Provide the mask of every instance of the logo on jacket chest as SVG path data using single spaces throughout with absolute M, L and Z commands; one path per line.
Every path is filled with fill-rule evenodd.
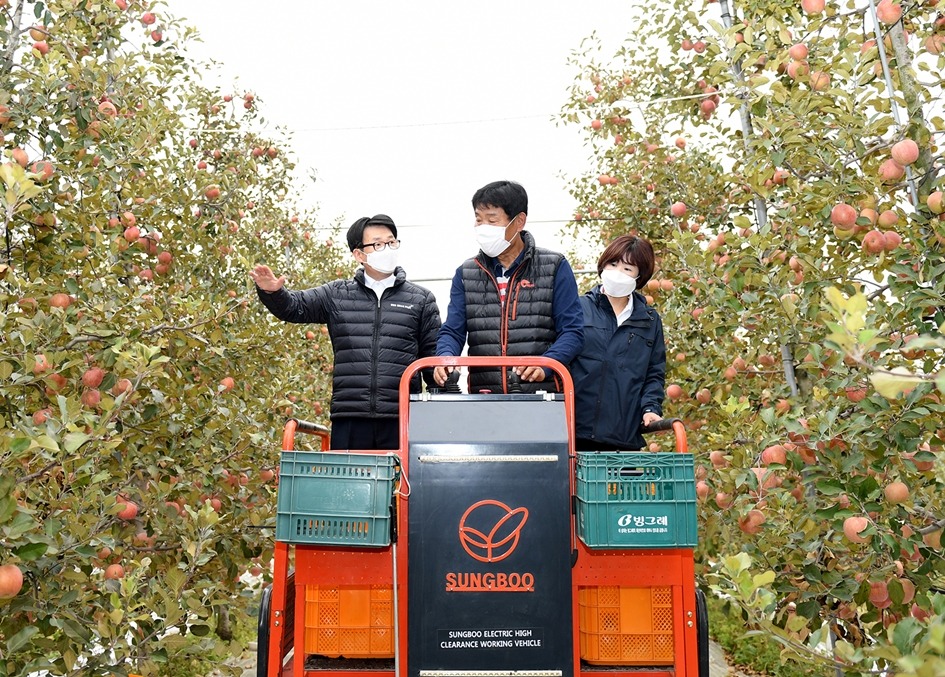
M 392 308 L 397 308 L 407 310 L 412 310 L 415 304 L 411 304 L 397 303 L 396 302 L 388 304 Z

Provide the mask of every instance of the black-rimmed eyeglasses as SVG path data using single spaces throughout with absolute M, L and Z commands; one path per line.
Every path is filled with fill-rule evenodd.
M 382 251 L 386 248 L 389 247 L 394 250 L 399 249 L 401 243 L 399 239 L 388 242 L 368 243 L 364 243 L 359 246 L 359 248 L 365 251 L 373 251 L 377 252 Z

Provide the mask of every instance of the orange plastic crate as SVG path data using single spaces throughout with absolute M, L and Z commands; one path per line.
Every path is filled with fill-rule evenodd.
M 394 654 L 393 609 L 393 590 L 391 585 L 325 587 L 312 585 L 305 588 L 305 620 L 304 649 L 306 654 L 316 654 L 332 658 L 392 658 Z
M 608 665 L 661 665 L 674 663 L 672 590 L 669 586 L 646 588 L 634 588 L 614 586 L 579 587 L 579 628 L 581 659 L 591 664 Z

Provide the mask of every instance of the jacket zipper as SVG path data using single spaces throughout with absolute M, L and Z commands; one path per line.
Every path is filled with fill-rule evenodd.
M 495 286 L 501 309 L 500 330 L 500 356 L 506 356 L 507 344 L 507 309 L 508 305 L 502 298 L 496 277 L 477 259 L 476 262 L 479 266 L 493 282 Z M 507 377 L 505 367 L 499 370 L 501 374 L 502 390 L 506 395 L 508 391 L 507 384 Z M 515 272 L 507 284 L 506 291 L 506 297 L 508 299 L 509 289 L 514 278 Z
M 597 439 L 598 427 L 600 416 L 601 401 L 604 387 L 604 380 L 602 377 L 599 381 L 598 395 L 596 409 L 594 418 L 593 439 Z M 614 330 L 614 336 L 619 329 L 619 326 L 616 326 Z M 607 310 L 612 310 L 609 306 L 609 301 L 607 305 Z M 598 306 L 601 307 L 600 298 L 598 300 Z M 616 317 L 614 317 L 614 322 L 616 325 Z
M 372 350 L 370 404 L 370 411 L 372 418 L 377 412 L 377 374 L 379 366 L 379 341 L 381 318 L 381 303 L 382 299 L 393 286 L 382 292 L 381 296 L 377 296 L 372 289 L 366 289 L 367 293 L 376 295 L 377 303 L 375 314 L 375 319 L 372 336 Z

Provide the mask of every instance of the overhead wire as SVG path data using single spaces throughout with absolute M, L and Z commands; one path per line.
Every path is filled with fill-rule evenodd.
M 553 119 L 557 115 L 549 113 L 497 118 L 486 118 L 466 120 L 440 121 L 376 125 L 364 125 L 337 127 L 302 127 L 288 130 L 292 133 L 311 132 L 335 132 L 415 128 L 468 125 L 539 119 Z M 665 97 L 643 100 L 621 99 L 610 104 L 611 108 L 642 108 L 676 101 L 706 98 L 724 93 L 721 91 Z M 232 130 L 221 129 L 195 128 L 193 132 L 202 132 L 227 133 Z M 267 128 L 261 128 L 249 131 L 259 134 Z M 283 124 L 275 127 L 285 127 Z

